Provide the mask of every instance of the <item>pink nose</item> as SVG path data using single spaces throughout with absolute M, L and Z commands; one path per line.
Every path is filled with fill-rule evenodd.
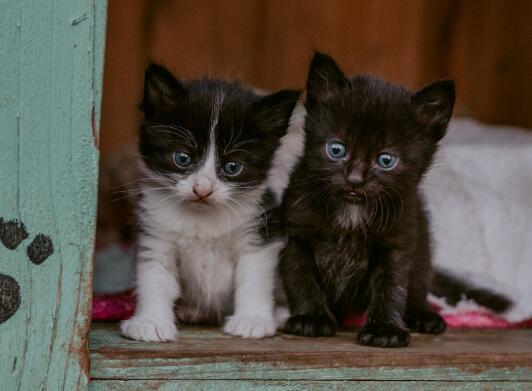
M 212 188 L 208 188 L 194 187 L 193 190 L 194 194 L 200 199 L 205 199 L 209 197 L 213 192 Z

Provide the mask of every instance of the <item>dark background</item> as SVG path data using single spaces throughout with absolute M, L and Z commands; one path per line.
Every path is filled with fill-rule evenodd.
M 126 143 L 134 143 L 139 115 L 136 106 L 140 98 L 144 70 L 149 58 L 163 63 L 182 78 L 212 75 L 238 78 L 261 88 L 274 89 L 289 87 L 300 88 L 304 85 L 308 64 L 314 48 L 332 54 L 348 73 L 372 73 L 414 88 L 439 78 L 456 78 L 458 91 L 457 113 L 474 117 L 487 122 L 532 127 L 532 1 L 526 0 L 343 0 L 235 0 L 217 1 L 195 0 L 109 0 L 109 9 L 101 136 L 101 149 L 104 154 L 121 148 Z

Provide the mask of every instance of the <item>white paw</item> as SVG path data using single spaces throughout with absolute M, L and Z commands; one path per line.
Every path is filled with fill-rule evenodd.
M 274 317 L 277 329 L 281 329 L 285 327 L 284 326 L 287 320 L 290 316 L 289 309 L 285 306 L 276 306 L 274 312 Z
M 234 315 L 227 318 L 223 330 L 226 333 L 235 336 L 239 336 L 245 338 L 260 338 L 269 337 L 275 335 L 276 329 L 276 324 L 274 319 L 257 316 L 241 315 Z
M 157 320 L 134 316 L 128 320 L 121 322 L 121 330 L 124 336 L 136 340 L 150 342 L 161 342 L 174 341 L 176 338 L 177 330 L 176 326 L 172 320 Z

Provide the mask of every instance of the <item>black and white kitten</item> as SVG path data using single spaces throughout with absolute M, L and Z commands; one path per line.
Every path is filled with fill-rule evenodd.
M 431 275 L 430 243 L 426 215 L 418 187 L 436 152 L 438 142 L 444 135 L 453 110 L 455 95 L 454 82 L 440 81 L 415 92 L 366 75 L 347 79 L 333 59 L 317 52 L 310 66 L 306 93 L 305 148 L 303 157 L 292 177 L 283 202 L 289 241 L 281 256 L 280 269 L 290 307 L 291 316 L 284 327 L 287 333 L 308 336 L 333 335 L 338 321 L 349 311 L 368 311 L 368 321 L 358 334 L 359 343 L 372 346 L 393 347 L 406 346 L 409 342 L 409 330 L 430 333 L 442 333 L 446 326 L 442 318 L 428 309 L 426 301 Z
M 146 70 L 144 96 L 141 106 L 145 116 L 140 128 L 139 146 L 143 176 L 138 214 L 140 228 L 137 259 L 137 308 L 133 317 L 121 324 L 123 334 L 136 340 L 153 341 L 168 341 L 176 338 L 176 311 L 179 319 L 194 322 L 219 322 L 226 318 L 224 332 L 237 336 L 259 338 L 273 335 L 276 329 L 273 292 L 278 255 L 285 242 L 271 222 L 276 221 L 269 212 L 278 189 L 269 188 L 280 181 L 271 168 L 282 166 L 274 158 L 299 95 L 298 91 L 284 90 L 271 95 L 261 96 L 237 83 L 215 79 L 205 79 L 181 82 L 162 66 L 153 64 Z

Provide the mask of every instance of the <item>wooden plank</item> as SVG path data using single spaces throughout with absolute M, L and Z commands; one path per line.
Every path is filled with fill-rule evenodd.
M 305 390 L 335 390 L 339 391 L 348 390 L 366 391 L 381 390 L 395 391 L 406 390 L 455 390 L 459 389 L 468 391 L 481 390 L 510 390 L 514 391 L 525 390 L 530 390 L 532 384 L 527 382 L 489 382 L 419 381 L 301 381 L 294 382 L 286 381 L 253 381 L 217 380 L 211 381 L 193 380 L 173 381 L 141 380 L 139 381 L 91 381 L 89 389 L 93 391 L 120 391 L 124 390 L 133 391 L 143 391 L 147 390 L 164 391 L 229 390 L 237 391 L 258 390 L 276 390 L 280 391 Z
M 0 390 L 74 390 L 86 388 L 88 383 L 87 337 L 90 320 L 92 257 L 94 239 L 98 153 L 97 145 L 106 4 L 106 0 L 1 0 L 0 5 L 0 46 L 2 50 L 0 80 L 0 236 L 0 274 L 11 277 L 19 284 L 20 308 L 8 317 L 1 318 L 5 303 L 0 303 Z M 9 244 L 16 227 L 9 220 L 24 224 L 26 234 Z
M 410 347 L 403 349 L 380 349 L 361 346 L 354 343 L 354 332 L 342 332 L 335 338 L 308 339 L 285 335 L 259 341 L 233 338 L 222 334 L 215 329 L 182 328 L 178 342 L 163 344 L 146 343 L 127 340 L 119 335 L 117 326 L 113 324 L 95 324 L 91 332 L 90 342 L 91 374 L 92 379 L 142 380 L 181 379 L 193 380 L 232 379 L 261 380 L 365 380 L 438 381 L 532 381 L 532 330 L 490 331 L 461 331 L 453 330 L 441 336 L 414 335 Z

